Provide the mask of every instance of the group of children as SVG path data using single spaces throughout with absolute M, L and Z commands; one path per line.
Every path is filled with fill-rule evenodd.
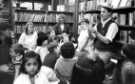
M 98 84 L 133 84 L 135 83 L 134 79 L 135 77 L 134 73 L 135 69 L 135 61 L 134 63 L 135 57 L 134 59 L 135 53 L 135 45 L 127 44 L 122 47 L 120 51 L 122 52 L 115 54 L 119 57 L 108 60 L 115 66 L 109 68 L 105 65 L 104 61 L 101 57 L 94 53 L 94 48 L 91 46 L 86 44 L 90 42 L 91 41 L 87 41 L 87 39 L 93 39 L 91 38 L 87 38 L 88 34 L 85 39 L 86 39 L 84 43 L 79 43 L 83 45 L 81 46 L 79 45 L 76 47 L 73 42 L 69 40 L 63 41 L 65 42 L 59 41 L 59 38 L 50 39 L 49 35 L 45 33 L 39 31 L 36 37 L 36 47 L 32 47 L 26 46 L 26 45 L 31 43 L 32 41 L 23 37 L 20 42 L 11 45 L 10 50 L 11 61 L 12 63 L 9 67 L 8 69 L 12 72 L 14 72 L 14 79 L 13 84 L 91 84 L 89 83 Z M 110 70 L 111 72 L 111 83 L 107 83 L 105 79 L 109 79 L 108 75 L 110 75 Z M 1 67 L 0 65 L 0 72 L 3 68 L 3 72 L 6 66 L 2 65 Z M 28 43 L 24 45 L 23 44 L 26 39 Z M 27 36 L 29 37 L 27 38 L 31 38 L 31 34 Z M 91 49 L 87 49 L 86 47 L 91 47 Z M 83 41 L 85 40 L 80 40 Z M 7 54 L 9 53 L 4 53 Z M 4 84 L 6 83 L 1 83 Z
M 25 48 L 20 44 L 13 44 L 10 51 L 10 55 L 12 56 L 12 61 L 15 66 L 15 77 L 14 84 L 63 84 L 83 84 L 83 83 L 87 84 L 91 83 L 96 84 L 103 84 L 105 80 L 106 76 L 106 72 L 105 65 L 102 59 L 98 55 L 94 54 L 93 53 L 93 57 L 95 57 L 95 59 L 91 59 L 91 58 L 87 52 L 82 50 L 83 51 L 76 51 L 76 49 L 73 42 L 69 41 L 59 45 L 57 40 L 52 41 L 54 42 L 49 42 L 48 37 L 45 33 L 41 32 L 38 35 L 37 43 L 37 47 L 34 52 Z M 135 83 L 133 78 L 135 78 L 134 75 L 134 69 L 135 71 L 134 64 L 134 57 L 135 53 L 133 51 L 135 50 L 135 46 L 133 45 L 127 45 L 123 47 L 122 46 L 121 55 L 122 59 L 111 60 L 115 65 L 116 66 L 113 72 L 113 77 L 112 84 L 131 84 Z M 130 77 L 130 79 L 127 78 Z M 128 82 L 128 83 L 125 82 L 129 81 Z

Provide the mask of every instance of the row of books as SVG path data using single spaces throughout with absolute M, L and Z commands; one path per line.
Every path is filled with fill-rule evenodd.
M 37 10 L 41 10 L 45 9 L 49 11 L 53 11 L 52 5 L 44 3 L 40 3 L 34 2 L 34 4 L 31 3 L 33 2 L 19 2 L 21 8 L 25 8 L 29 10 L 32 10 L 33 6 L 31 5 L 34 5 L 34 9 Z M 72 13 L 74 8 L 71 7 L 74 6 L 75 6 L 75 0 L 61 0 L 60 2 L 62 3 L 58 3 L 60 4 L 56 6 L 56 10 L 59 11 L 63 11 L 61 12 L 68 11 L 72 11 Z M 14 1 L 12 1 L 13 7 L 17 7 L 18 2 Z M 47 8 L 44 8 L 45 7 Z
M 111 3 L 113 7 L 113 8 L 126 7 L 131 6 L 131 1 L 133 0 L 111 0 L 112 3 Z
M 111 5 L 113 9 L 114 8 L 124 7 L 128 7 L 131 6 L 132 2 L 132 0 L 92 0 L 88 1 L 83 1 L 79 3 L 79 11 L 85 11 L 83 10 L 87 11 L 94 10 L 98 9 L 99 5 L 103 3 L 107 3 Z
M 96 10 L 97 8 L 97 0 L 91 0 L 89 1 L 83 1 L 79 3 L 79 11 L 85 11 L 83 10 L 87 11 L 92 10 Z
M 65 4 L 67 5 L 57 5 L 56 11 L 57 10 L 59 12 L 63 12 L 67 11 L 68 12 L 74 12 L 75 9 L 75 5 L 71 5 Z M 52 6 L 50 5 L 48 5 L 48 11 L 53 11 Z
M 97 14 L 86 14 L 82 15 L 79 15 L 79 19 L 78 22 L 80 23 L 83 18 L 84 18 L 88 19 L 90 24 L 93 25 L 91 24 L 96 24 L 97 20 Z
M 34 29 L 39 32 L 42 31 L 43 32 L 47 32 L 53 28 L 53 26 L 40 25 L 34 25 Z M 24 25 L 17 25 L 16 24 L 15 29 L 14 31 L 18 34 L 20 34 L 25 31 L 26 26 Z
M 126 7 L 131 6 L 132 0 L 97 0 L 97 5 L 98 5 L 105 2 L 110 4 L 113 8 Z
M 15 12 L 15 16 L 14 21 L 21 22 L 33 21 L 34 22 L 58 22 L 58 19 L 61 14 L 53 14 L 55 13 L 51 14 L 42 14 L 34 13 L 36 14 L 29 13 L 25 13 L 23 12 L 19 13 Z M 65 22 L 73 22 L 73 16 L 69 15 L 65 15 Z

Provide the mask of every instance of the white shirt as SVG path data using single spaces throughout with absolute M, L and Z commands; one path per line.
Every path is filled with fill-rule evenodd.
M 94 40 L 89 38 L 89 34 L 88 30 L 84 29 L 86 30 L 83 30 L 81 31 L 79 36 L 78 39 L 78 46 L 77 51 L 79 51 L 83 48 L 89 51 L 91 51 L 92 46 L 93 42 L 93 41 Z
M 37 42 L 37 38 L 38 38 L 37 32 L 32 33 L 34 34 L 28 35 L 26 33 L 22 33 L 19 39 L 18 43 L 21 44 L 26 48 L 30 50 L 33 50 L 35 47 Z
M 63 32 L 64 30 L 64 24 L 60 24 L 60 27 Z
M 42 66 L 40 71 L 39 72 L 35 77 L 35 81 L 34 79 L 35 84 L 58 84 L 59 81 L 56 76 L 52 69 L 49 68 L 45 66 Z M 22 73 L 15 79 L 13 84 L 31 84 L 31 82 L 29 78 L 29 75 L 28 74 L 24 74 Z
M 37 49 L 36 47 L 35 52 L 39 54 L 42 62 L 43 63 L 45 57 L 49 52 L 47 47 L 46 46 L 44 47 L 37 46 Z

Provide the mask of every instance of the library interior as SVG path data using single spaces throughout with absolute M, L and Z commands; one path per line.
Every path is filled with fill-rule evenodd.
M 135 84 L 135 0 L 0 0 L 0 84 Z

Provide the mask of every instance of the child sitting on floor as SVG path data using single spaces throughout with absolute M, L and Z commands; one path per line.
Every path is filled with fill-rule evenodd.
M 75 50 L 73 43 L 69 42 L 67 42 L 63 44 L 60 49 L 61 53 L 61 55 L 58 59 L 55 65 L 55 70 L 57 75 L 61 80 L 66 81 L 70 81 L 72 75 L 72 71 L 73 67 L 76 62 L 76 60 L 78 59 L 74 58 Z

